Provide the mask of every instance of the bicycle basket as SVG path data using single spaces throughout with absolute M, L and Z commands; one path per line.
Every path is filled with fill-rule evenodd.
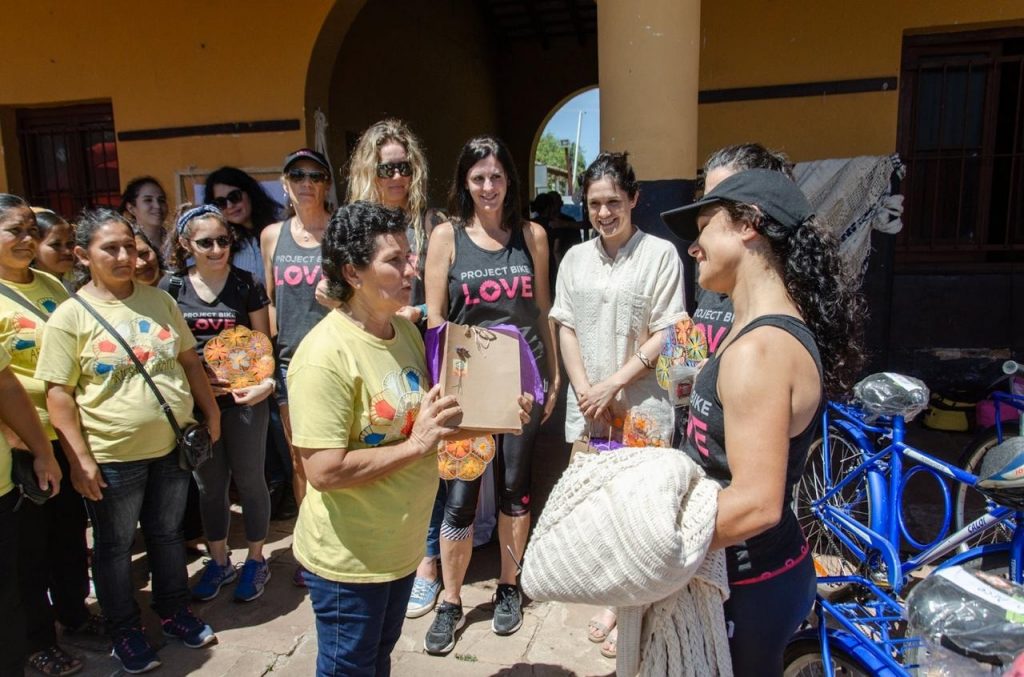
M 984 457 L 979 472 L 979 481 L 975 487 L 992 500 L 1000 504 L 1019 510 L 1024 510 L 1024 437 L 1010 437 L 987 452 Z
M 930 393 L 928 387 L 918 379 L 891 372 L 883 372 L 868 376 L 854 386 L 854 397 L 865 412 L 872 416 L 903 416 L 905 420 L 910 421 L 928 406 Z
M 907 597 L 906 606 L 910 632 L 976 661 L 1002 666 L 1011 663 L 1024 645 L 1024 587 L 994 575 L 957 566 L 941 569 L 916 585 Z

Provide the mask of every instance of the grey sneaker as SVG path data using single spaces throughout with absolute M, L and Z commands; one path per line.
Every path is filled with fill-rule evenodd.
M 495 634 L 503 636 L 515 633 L 522 626 L 521 594 L 517 585 L 499 584 L 493 600 L 495 607 L 492 623 L 492 630 Z
M 424 639 L 424 648 L 427 653 L 433 655 L 446 655 L 454 648 L 456 641 L 456 633 L 465 623 L 465 619 L 461 605 L 452 604 L 443 600 L 437 607 L 435 618 Z

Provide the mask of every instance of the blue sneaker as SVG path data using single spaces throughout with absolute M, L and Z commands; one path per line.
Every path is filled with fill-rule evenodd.
M 193 614 L 188 607 L 184 607 L 171 618 L 162 619 L 163 634 L 168 637 L 179 638 L 187 647 L 197 649 L 216 642 L 217 638 L 210 626 Z
M 155 651 L 146 638 L 141 628 L 137 627 L 117 634 L 114 639 L 111 655 L 120 661 L 123 671 L 132 674 L 138 674 L 147 672 L 161 666 Z
M 433 582 L 416 576 L 405 616 L 408 618 L 418 618 L 428 613 L 434 608 L 441 589 L 441 581 L 440 577 L 436 578 Z
M 268 564 L 265 559 L 261 561 L 247 559 L 242 566 L 238 584 L 236 586 L 234 596 L 236 601 L 245 602 L 253 601 L 262 595 L 266 584 L 271 579 L 271 574 Z
M 235 580 L 237 573 L 229 558 L 225 566 L 221 566 L 213 559 L 204 560 L 205 565 L 200 582 L 193 588 L 192 593 L 193 598 L 200 601 L 208 601 L 214 599 L 219 593 L 222 586 Z

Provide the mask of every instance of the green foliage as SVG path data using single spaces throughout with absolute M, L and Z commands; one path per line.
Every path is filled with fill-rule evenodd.
M 560 144 L 560 140 L 550 133 L 544 133 L 538 143 L 535 161 L 546 165 L 564 170 L 566 166 L 565 150 Z M 574 174 L 579 175 L 586 167 L 584 158 L 586 150 L 581 146 Z M 573 157 L 575 144 L 570 139 L 569 152 L 569 163 Z

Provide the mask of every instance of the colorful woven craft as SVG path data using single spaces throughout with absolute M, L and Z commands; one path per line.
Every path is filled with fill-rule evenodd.
M 495 439 L 490 435 L 464 440 L 443 442 L 439 449 L 438 458 L 439 478 L 446 480 L 456 479 L 473 480 L 481 476 L 485 470 L 488 463 L 493 459 L 495 452 Z
M 659 386 L 666 390 L 670 390 L 670 368 L 674 365 L 683 364 L 694 366 L 707 359 L 708 353 L 707 341 L 703 331 L 688 317 L 677 322 L 666 334 L 666 338 L 656 366 L 656 375 Z
M 273 374 L 275 365 L 272 346 L 268 337 L 260 332 L 251 330 L 242 325 L 225 330 L 207 342 L 203 351 L 203 358 L 219 379 L 228 382 L 228 387 L 232 389 L 243 388 L 256 385 Z

